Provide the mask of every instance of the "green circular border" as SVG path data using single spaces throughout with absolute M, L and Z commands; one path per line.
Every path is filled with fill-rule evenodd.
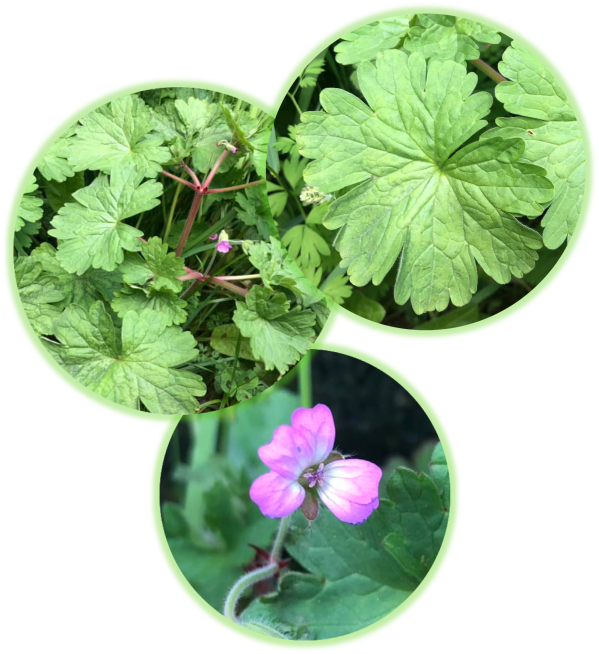
M 172 417 L 129 409 L 104 398 L 84 387 L 59 366 L 46 350 L 29 325 L 17 292 L 12 256 L 14 233 L 17 210 L 28 181 L 40 160 L 57 138 L 74 122 L 94 109 L 120 96 L 149 89 L 170 86 L 204 88 L 228 94 L 254 104 L 271 116 L 275 116 L 289 88 L 304 68 L 317 54 L 344 34 L 374 21 L 405 13 L 432 12 L 461 16 L 482 22 L 507 34 L 529 49 L 554 75 L 571 103 L 579 123 L 583 139 L 586 161 L 586 185 L 581 214 L 575 231 L 564 253 L 545 279 L 521 300 L 497 315 L 467 326 L 430 331 L 409 330 L 377 324 L 335 305 L 329 322 L 335 326 L 342 320 L 361 330 L 387 338 L 406 341 L 435 342 L 458 339 L 479 334 L 504 324 L 527 310 L 547 293 L 563 275 L 577 253 L 589 225 L 594 204 L 597 179 L 597 167 L 590 164 L 597 159 L 593 134 L 588 116 L 578 93 L 566 73 L 552 56 L 530 36 L 507 21 L 480 10 L 455 4 L 432 2 L 418 2 L 391 5 L 371 10 L 341 23 L 313 42 L 295 61 L 283 76 L 270 99 L 229 82 L 190 75 L 171 75 L 147 78 L 124 83 L 97 94 L 78 105 L 57 122 L 38 143 L 25 162 L 17 178 L 8 202 L 2 237 L 2 264 L 7 297 L 16 322 L 27 343 L 46 370 L 76 396 L 103 411 L 138 423 L 156 425 L 170 424 Z
M 414 387 L 403 379 L 401 375 L 385 364 L 374 358 L 366 357 L 353 349 L 336 346 L 318 347 L 318 342 L 313 346 L 312 351 L 327 351 L 352 357 L 369 364 L 387 375 L 409 392 L 428 416 L 444 449 L 450 478 L 451 500 L 447 529 L 440 549 L 431 568 L 422 581 L 407 599 L 393 611 L 373 624 L 347 635 L 314 641 L 300 641 L 280 640 L 254 632 L 229 620 L 225 616 L 208 604 L 190 584 L 179 568 L 167 543 L 160 511 L 160 483 L 165 454 L 178 421 L 171 426 L 163 439 L 158 454 L 154 473 L 153 510 L 157 535 L 165 557 L 174 575 L 191 598 L 212 617 L 241 634 L 271 645 L 278 646 L 283 643 L 296 647 L 311 646 L 326 646 L 364 637 L 374 630 L 392 621 L 412 605 L 431 582 L 448 550 L 456 518 L 456 502 L 457 488 L 456 475 L 453 457 L 444 432 L 438 419 L 426 401 Z M 280 385 L 280 380 L 267 390 L 241 404 L 222 410 L 222 416 L 229 412 L 242 411 L 245 406 L 263 400 Z

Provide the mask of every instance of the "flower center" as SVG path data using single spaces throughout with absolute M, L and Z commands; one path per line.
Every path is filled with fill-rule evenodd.
M 316 470 L 310 469 L 302 476 L 308 480 L 309 487 L 312 488 L 317 484 L 322 485 L 324 482 L 324 463 L 320 463 L 320 464 Z

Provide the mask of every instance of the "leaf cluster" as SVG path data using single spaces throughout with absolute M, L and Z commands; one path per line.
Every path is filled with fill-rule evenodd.
M 324 298 L 304 277 L 277 241 L 263 181 L 272 119 L 252 105 L 232 97 L 200 89 L 162 88 L 118 98 L 82 117 L 47 150 L 27 184 L 18 209 L 15 230 L 15 277 L 27 319 L 55 360 L 76 379 L 100 395 L 128 407 L 158 413 L 192 413 L 242 401 L 271 385 L 311 347 L 329 313 Z M 228 253 L 217 252 L 214 234 L 225 233 L 232 246 Z M 198 209 L 194 175 L 203 183 L 210 178 L 208 193 L 202 192 Z M 189 231 L 184 228 L 195 202 L 197 213 Z
M 375 321 L 416 329 L 444 329 L 479 321 L 515 303 L 539 283 L 558 260 L 576 226 L 584 195 L 585 170 L 582 137 L 573 109 L 558 82 L 537 58 L 502 34 L 475 21 L 438 14 L 417 14 L 385 19 L 352 31 L 329 49 L 312 96 L 297 88 L 294 92 L 295 111 L 284 104 L 275 124 L 278 136 L 271 142 L 268 169 L 273 181 L 269 186 L 272 209 L 290 254 L 321 291 L 353 312 Z M 498 84 L 482 72 L 485 63 L 496 65 L 506 80 Z

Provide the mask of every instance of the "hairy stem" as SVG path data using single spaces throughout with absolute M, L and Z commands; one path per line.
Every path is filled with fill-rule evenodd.
M 180 256 L 188 239 L 194 223 L 197 213 L 201 206 L 204 195 L 201 191 L 196 191 L 192 204 L 178 245 L 176 251 L 176 256 Z
M 287 515 L 281 519 L 279 525 L 275 539 L 271 550 L 270 557 L 271 563 L 280 561 L 285 539 L 291 523 L 291 515 Z
M 501 75 L 498 71 L 493 68 L 488 64 L 479 58 L 474 60 L 469 60 L 471 64 L 483 72 L 491 79 L 497 83 L 508 81 L 506 78 Z
M 271 551 L 269 564 L 254 571 L 250 572 L 243 576 L 234 584 L 226 598 L 223 612 L 225 616 L 236 623 L 241 624 L 240 620 L 236 615 L 236 607 L 244 592 L 256 583 L 265 580 L 277 573 L 279 569 L 279 563 L 287 533 L 291 523 L 291 515 L 283 517 L 280 521 L 279 525 Z
M 223 611 L 224 616 L 238 624 L 242 624 L 236 614 L 236 607 L 241 597 L 245 591 L 256 583 L 267 579 L 275 574 L 278 569 L 278 563 L 269 563 L 271 564 L 248 573 L 242 577 L 234 584 L 225 600 Z

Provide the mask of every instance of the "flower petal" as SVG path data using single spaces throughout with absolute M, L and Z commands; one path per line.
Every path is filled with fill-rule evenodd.
M 332 462 L 325 466 L 323 478 L 324 483 L 317 488 L 321 500 L 337 518 L 345 522 L 356 524 L 365 521 L 379 504 L 378 495 L 379 482 L 382 476 L 381 468 L 370 462 L 357 459 L 345 459 Z
M 301 432 L 310 444 L 313 452 L 313 459 L 309 465 L 315 465 L 325 461 L 333 449 L 335 437 L 335 426 L 333 417 L 329 408 L 322 404 L 318 404 L 311 409 L 305 408 L 300 408 L 295 411 L 292 416 L 292 424 L 293 428 Z
M 314 455 L 311 443 L 303 433 L 288 425 L 281 425 L 274 432 L 272 441 L 268 444 L 260 447 L 258 453 L 261 460 L 270 468 L 281 476 L 296 480 L 306 468 L 312 465 Z
M 289 515 L 302 505 L 305 495 L 305 489 L 296 481 L 282 477 L 274 472 L 269 472 L 257 478 L 253 483 L 249 492 L 251 500 L 256 503 L 265 516 L 271 518 L 280 518 Z

